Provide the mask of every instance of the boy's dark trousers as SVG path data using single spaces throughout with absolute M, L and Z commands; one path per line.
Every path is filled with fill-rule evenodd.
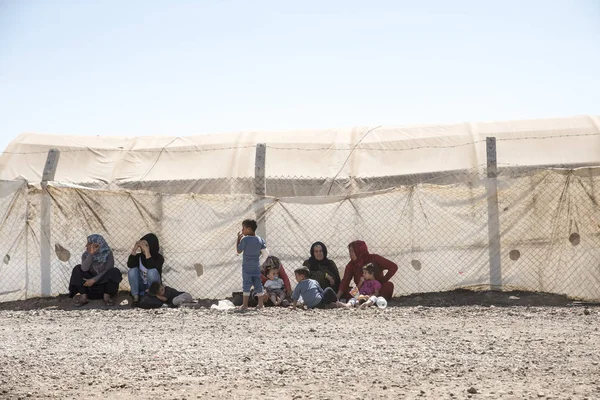
M 337 302 L 337 296 L 334 290 L 330 287 L 329 287 L 324 290 L 322 294 L 322 301 L 313 308 L 325 308 L 330 304 Z

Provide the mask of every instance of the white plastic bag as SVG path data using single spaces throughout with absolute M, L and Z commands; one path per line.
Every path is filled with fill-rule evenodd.
M 234 305 L 230 300 L 219 300 L 218 304 L 213 304 L 211 307 L 211 309 L 222 310 L 228 310 L 236 307 Z

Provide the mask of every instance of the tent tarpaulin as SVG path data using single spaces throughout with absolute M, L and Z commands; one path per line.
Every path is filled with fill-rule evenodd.
M 241 288 L 240 259 L 235 250 L 236 234 L 243 219 L 256 217 L 271 253 L 279 257 L 289 273 L 307 259 L 311 242 L 324 241 L 341 271 L 348 260 L 348 242 L 359 239 L 366 240 L 371 251 L 398 263 L 399 271 L 392 279 L 397 295 L 483 285 L 508 287 L 557 293 L 590 300 L 600 299 L 600 211 L 598 204 L 600 197 L 600 133 L 597 117 L 439 126 L 210 135 L 184 138 L 92 138 L 23 134 L 0 156 L 1 177 L 28 180 L 0 181 L 0 302 L 42 295 L 65 293 L 71 269 L 80 262 L 87 234 L 102 233 L 113 249 L 117 265 L 126 276 L 126 263 L 132 244 L 149 231 L 158 234 L 165 257 L 164 282 L 199 297 L 222 298 Z M 521 169 L 507 168 L 488 176 L 486 168 L 486 137 L 496 137 L 498 165 L 536 167 Z M 41 187 L 38 183 L 50 148 L 61 150 L 55 181 Z M 266 177 L 255 173 L 256 145 L 266 143 Z M 538 166 L 570 166 L 564 169 L 542 168 Z M 255 188 L 267 187 L 266 195 Z M 596 167 L 574 168 L 585 164 Z
M 267 143 L 267 176 L 276 177 L 331 178 L 393 176 L 479 168 L 485 164 L 485 137 L 492 136 L 498 139 L 499 165 L 541 166 L 556 165 L 586 165 L 600 163 L 600 118 L 596 116 L 579 116 L 571 118 L 403 127 L 360 127 L 348 129 L 304 130 L 277 132 L 248 132 L 180 137 L 155 136 L 143 137 L 94 137 L 25 133 L 16 138 L 0 157 L 0 180 L 24 179 L 30 182 L 40 182 L 47 151 L 52 148 L 60 149 L 61 155 L 55 181 L 76 183 L 89 182 L 114 183 L 134 181 L 139 182 L 225 178 L 254 178 L 255 145 L 259 143 Z

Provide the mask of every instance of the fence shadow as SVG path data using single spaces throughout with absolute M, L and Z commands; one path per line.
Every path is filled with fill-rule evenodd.
M 585 302 L 562 295 L 518 290 L 504 291 L 493 291 L 474 288 L 463 288 L 445 292 L 420 293 L 397 297 L 388 302 L 388 307 L 458 307 L 479 306 L 512 307 L 559 307 L 582 306 L 600 306 L 599 302 Z M 89 310 L 131 310 L 131 298 L 128 292 L 122 291 L 115 297 L 115 305 L 111 307 L 105 306 L 102 300 L 92 300 L 86 305 L 80 308 L 74 307 L 74 300 L 65 295 L 53 297 L 36 298 L 0 303 L 0 311 L 60 310 L 68 311 Z M 197 303 L 187 306 L 189 308 L 210 308 L 211 304 L 216 304 L 219 300 L 207 299 L 196 299 Z
M 418 306 L 435 307 L 487 306 L 507 307 L 520 306 L 525 307 L 529 306 L 542 307 L 546 306 L 551 307 L 569 306 L 585 304 L 586 305 L 597 304 L 583 302 L 561 295 L 549 293 L 535 292 L 519 290 L 501 291 L 493 291 L 474 288 L 471 289 L 465 288 L 444 292 L 425 293 L 411 294 L 406 296 L 396 297 L 389 302 L 387 306 L 398 307 L 414 307 Z

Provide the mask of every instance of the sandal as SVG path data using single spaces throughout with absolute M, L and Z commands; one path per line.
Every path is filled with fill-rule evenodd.
M 77 300 L 74 305 L 76 307 L 81 307 L 89 303 L 89 301 L 87 301 Z

